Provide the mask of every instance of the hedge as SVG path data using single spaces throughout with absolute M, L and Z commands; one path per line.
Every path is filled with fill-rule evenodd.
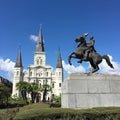
M 31 109 L 23 110 L 18 113 L 17 114 L 15 118 L 15 120 L 120 120 L 120 108 L 116 108 L 113 107 L 109 108 L 101 108 L 85 109 L 76 109 L 78 110 L 73 109 L 69 109 L 55 108 L 43 108 Z

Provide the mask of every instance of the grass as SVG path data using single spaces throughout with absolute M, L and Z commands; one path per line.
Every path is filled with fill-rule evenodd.
M 49 104 L 45 103 L 40 103 L 38 104 L 33 104 L 27 105 L 23 107 L 17 108 L 19 107 L 15 108 L 1 109 L 0 110 L 0 120 L 8 120 L 14 118 L 18 113 L 18 117 L 20 115 L 22 115 L 21 119 L 24 120 L 24 118 L 26 115 L 30 115 L 28 116 L 32 115 L 30 116 L 37 115 L 37 111 L 39 111 L 41 109 L 49 108 Z
M 8 109 L 0 109 L 0 120 L 11 120 L 11 118 L 15 117 L 16 113 L 18 109 L 19 108 L 10 108 Z

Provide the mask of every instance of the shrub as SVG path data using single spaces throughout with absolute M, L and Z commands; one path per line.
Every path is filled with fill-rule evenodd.
M 55 108 L 61 107 L 61 103 L 59 102 L 51 102 L 49 106 L 50 108 L 54 107 L 52 108 L 56 107 Z
M 28 106 L 21 108 L 20 112 L 19 112 L 15 118 L 15 120 L 120 120 L 120 108 L 102 108 L 86 109 L 71 109 L 55 108 L 41 108 L 39 107 L 35 108 L 35 106 L 32 110 L 32 106 L 29 110 L 27 107 Z
M 52 100 L 54 101 L 61 102 L 61 96 L 52 95 Z

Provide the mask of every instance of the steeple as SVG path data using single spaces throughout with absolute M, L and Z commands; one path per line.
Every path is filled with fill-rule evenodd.
M 60 50 L 58 52 L 58 56 L 56 68 L 63 68 L 62 63 L 61 55 Z
M 42 31 L 42 27 L 40 27 L 40 29 L 37 42 L 36 47 L 36 52 L 44 52 L 44 47 L 43 38 Z
M 19 49 L 17 58 L 16 62 L 15 67 L 24 67 L 22 65 L 22 61 L 21 52 Z

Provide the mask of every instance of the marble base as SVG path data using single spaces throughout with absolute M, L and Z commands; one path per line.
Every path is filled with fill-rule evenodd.
M 89 75 L 85 74 L 73 73 L 66 78 L 62 84 L 62 108 L 86 108 L 101 107 L 116 106 L 120 106 L 120 76 L 116 75 L 97 74 L 93 74 Z

